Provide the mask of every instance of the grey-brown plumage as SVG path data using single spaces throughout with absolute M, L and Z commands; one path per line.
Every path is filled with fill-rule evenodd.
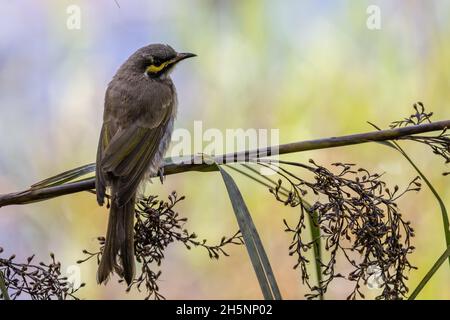
M 185 53 L 177 53 L 169 45 L 153 44 L 137 50 L 119 69 L 106 90 L 103 123 L 97 152 L 96 185 L 97 200 L 100 205 L 104 204 L 106 188 L 110 186 L 111 204 L 105 244 L 97 275 L 99 284 L 105 282 L 113 271 L 123 277 L 128 284 L 132 282 L 135 270 L 134 253 L 134 208 L 137 189 L 139 185 L 146 177 L 155 175 L 159 169 L 164 155 L 170 142 L 177 106 L 176 90 L 169 76 L 170 72 L 179 61 L 196 55 Z

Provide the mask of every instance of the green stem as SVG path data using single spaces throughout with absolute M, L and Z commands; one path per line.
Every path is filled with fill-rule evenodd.
M 409 300 L 414 300 L 422 290 L 428 282 L 441 266 L 445 261 L 448 258 L 450 258 L 450 246 L 448 246 L 446 250 L 439 258 L 425 276 L 416 288 L 408 299 Z
M 315 266 L 315 270 L 317 279 L 318 287 L 321 288 L 322 276 L 321 263 L 322 259 L 321 244 L 320 228 L 318 225 L 318 216 L 316 211 L 313 211 L 313 216 L 307 213 L 309 227 L 312 239 L 314 240 L 313 250 Z M 324 296 L 322 290 L 320 290 L 320 300 L 324 300 Z
M 419 175 L 429 188 L 438 202 L 441 210 L 441 214 L 443 222 L 444 233 L 447 247 L 450 246 L 450 226 L 448 214 L 446 207 L 442 199 L 434 187 L 431 183 L 422 172 L 415 164 L 412 160 L 400 146 L 397 142 L 393 142 L 398 151 L 406 158 L 408 162 L 412 165 Z M 450 255 L 448 260 L 450 266 Z
M 6 286 L 3 273 L 0 270 L 0 291 L 2 295 L 4 300 L 10 300 Z

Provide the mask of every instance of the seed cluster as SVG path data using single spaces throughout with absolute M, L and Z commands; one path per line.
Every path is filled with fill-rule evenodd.
M 188 231 L 184 227 L 188 219 L 180 216 L 174 209 L 175 205 L 184 199 L 184 197 L 178 197 L 174 191 L 168 198 L 168 202 L 158 200 L 156 196 L 150 196 L 139 201 L 136 206 L 135 216 L 136 220 L 134 229 L 135 233 L 134 244 L 135 242 L 135 255 L 137 260 L 140 265 L 140 270 L 131 284 L 126 290 L 129 291 L 134 287 L 139 291 L 145 290 L 146 294 L 146 299 L 164 299 L 164 297 L 159 291 L 158 280 L 161 274 L 161 270 L 155 271 L 161 264 L 165 256 L 165 251 L 169 245 L 176 242 L 181 243 L 189 250 L 193 247 L 200 247 L 206 250 L 211 259 L 218 259 L 222 256 L 228 256 L 225 247 L 232 244 L 237 245 L 243 245 L 243 240 L 239 231 L 230 237 L 223 237 L 219 243 L 214 245 L 209 245 L 206 240 L 199 240 L 197 235 Z M 84 259 L 77 262 L 82 263 L 93 258 L 99 263 L 104 246 L 105 241 L 104 237 L 98 237 L 100 248 L 97 252 L 83 251 L 88 257 Z M 122 283 L 123 279 L 118 281 Z
M 13 255 L 6 259 L 0 257 L 0 271 L 3 278 L 4 285 L 8 292 L 9 298 L 14 300 L 19 298 L 37 300 L 56 300 L 77 299 L 76 294 L 79 289 L 85 285 L 83 284 L 77 288 L 73 287 L 72 283 L 69 282 L 67 277 L 62 275 L 61 268 L 61 263 L 56 260 L 54 254 L 50 254 L 50 263 L 41 262 L 34 265 L 35 256 L 33 255 L 27 258 L 25 263 L 17 262 L 17 257 Z M 4 252 L 0 247 L 0 254 Z M 0 290 L 0 297 L 4 299 L 2 295 Z
M 297 223 L 292 227 L 285 219 L 286 232 L 292 233 L 292 240 L 288 253 L 298 258 L 294 268 L 300 268 L 303 283 L 306 283 L 311 290 L 306 296 L 311 299 L 325 293 L 330 283 L 336 278 L 345 278 L 356 283 L 348 298 L 354 300 L 357 296 L 365 298 L 360 285 L 366 284 L 374 267 L 378 269 L 382 290 L 377 299 L 400 299 L 408 292 L 406 272 L 413 267 L 408 260 L 409 255 L 415 249 L 411 244 L 411 238 L 414 234 L 409 222 L 404 220 L 395 202 L 407 192 L 420 190 L 419 178 L 415 178 L 403 192 L 396 186 L 391 191 L 377 174 L 372 174 L 367 170 L 362 168 L 356 169 L 355 164 L 333 163 L 335 173 L 311 160 L 309 165 L 296 164 L 296 166 L 308 171 L 313 176 L 309 180 L 302 178 L 280 166 L 279 173 L 283 178 L 278 181 L 278 185 L 270 190 L 277 200 L 289 206 L 300 208 Z M 327 260 L 318 261 L 323 278 L 318 286 L 311 285 L 307 266 L 309 262 L 307 254 L 314 246 L 318 246 L 320 241 L 328 256 Z M 304 230 L 306 226 L 306 215 L 310 215 L 315 224 L 320 228 L 320 237 L 307 242 L 304 238 Z M 344 275 L 336 271 L 338 255 L 343 256 L 353 270 L 349 274 Z M 290 192 L 282 194 L 286 181 L 289 185 Z M 311 200 L 311 206 L 305 199 Z

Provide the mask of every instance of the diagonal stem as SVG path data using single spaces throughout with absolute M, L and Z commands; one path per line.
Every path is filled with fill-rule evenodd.
M 0 293 L 1 293 L 4 300 L 10 300 L 6 286 L 3 274 L 1 270 L 0 271 Z
M 213 158 L 214 161 L 204 161 L 203 155 L 196 155 L 166 160 L 164 167 L 164 174 L 168 175 L 192 171 L 198 171 L 202 172 L 215 171 L 215 163 L 223 164 L 224 163 L 246 162 L 250 159 L 258 158 L 262 156 L 279 155 L 319 149 L 331 148 L 365 143 L 369 142 L 393 140 L 403 138 L 410 135 L 435 131 L 441 131 L 450 127 L 450 120 L 445 120 L 436 122 L 400 128 L 384 130 L 380 130 L 364 133 L 304 141 L 295 142 L 272 147 L 220 155 Z M 95 189 L 95 180 L 92 178 L 86 180 L 49 187 L 36 189 L 29 189 L 24 191 L 8 194 L 0 195 L 0 207 L 10 205 L 25 204 L 83 191 Z

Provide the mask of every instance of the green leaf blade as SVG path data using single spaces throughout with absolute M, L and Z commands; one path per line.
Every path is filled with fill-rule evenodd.
M 264 297 L 267 300 L 281 300 L 282 298 L 268 258 L 263 246 L 260 238 L 244 200 L 241 193 L 233 179 L 224 169 L 217 165 L 217 167 L 221 174 L 227 190 L 240 229 L 242 233 L 247 250 L 254 269 Z

